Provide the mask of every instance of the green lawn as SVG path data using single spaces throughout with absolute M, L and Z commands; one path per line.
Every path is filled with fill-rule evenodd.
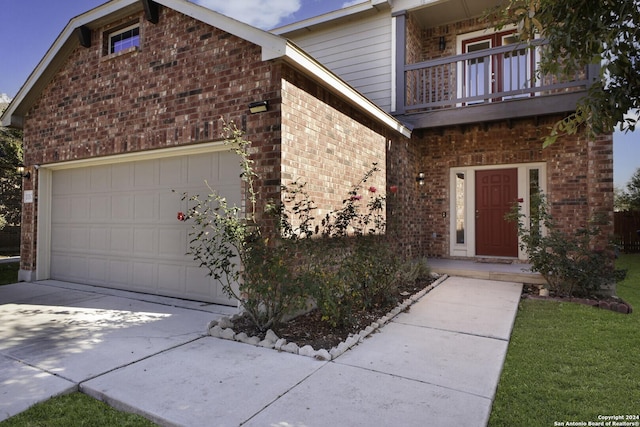
M 106 404 L 81 393 L 74 393 L 66 395 L 58 396 L 40 404 L 35 405 L 26 411 L 19 414 L 0 423 L 1 427 L 76 427 L 80 426 L 103 427 L 139 427 L 154 426 L 157 425 L 140 416 L 115 410 Z
M 18 275 L 19 263 L 15 262 L 16 263 L 12 263 L 0 264 L 0 285 L 10 284 L 17 283 L 18 279 Z
M 636 415 L 640 414 L 640 322 L 640 254 L 622 255 L 615 265 L 619 269 L 628 269 L 626 280 L 618 283 L 617 294 L 634 307 L 634 313 L 627 315 L 576 304 L 530 300 L 524 300 L 520 305 L 490 420 L 489 426 L 553 426 L 554 422 L 563 423 L 570 421 L 587 423 L 600 421 L 598 415 Z

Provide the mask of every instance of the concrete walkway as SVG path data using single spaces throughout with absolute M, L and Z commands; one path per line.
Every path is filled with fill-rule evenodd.
M 24 283 L 0 287 L 0 421 L 52 396 L 78 389 L 121 409 L 139 413 L 163 425 L 206 426 L 420 426 L 486 426 L 502 368 L 522 286 L 518 283 L 451 277 L 378 332 L 330 363 L 203 335 L 209 320 L 233 313 L 236 309 L 51 281 L 36 284 Z

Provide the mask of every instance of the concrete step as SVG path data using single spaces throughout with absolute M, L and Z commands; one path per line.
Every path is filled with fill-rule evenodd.
M 498 262 L 487 262 L 480 260 L 464 260 L 437 258 L 430 258 L 427 262 L 432 272 L 452 276 L 491 280 L 510 282 L 534 284 L 546 284 L 544 278 L 538 273 L 530 271 L 530 265 L 525 263 L 500 261 Z

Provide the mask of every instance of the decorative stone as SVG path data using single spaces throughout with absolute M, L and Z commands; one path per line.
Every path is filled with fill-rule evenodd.
M 352 335 L 347 338 L 344 343 L 347 348 L 350 348 L 354 346 L 360 342 L 360 336 L 358 335 Z
M 298 354 L 299 352 L 299 347 L 297 344 L 293 343 L 287 343 L 281 347 L 281 351 L 282 351 L 294 354 Z
M 303 356 L 314 357 L 316 353 L 315 349 L 310 345 L 306 345 L 298 349 L 298 354 Z
M 209 335 L 213 337 L 220 338 L 222 337 L 222 334 L 223 330 L 220 326 L 216 324 L 216 325 L 209 329 Z
M 275 342 L 268 340 L 265 339 L 265 340 L 260 341 L 257 345 L 261 347 L 272 349 L 274 349 L 275 345 Z
M 213 320 L 208 323 L 206 330 L 209 331 L 218 324 L 218 322 L 217 320 Z
M 234 326 L 232 321 L 230 319 L 226 317 L 222 317 L 222 318 L 218 320 L 218 324 L 221 328 L 225 329 L 227 328 L 231 328 Z
M 271 341 L 271 342 L 275 343 L 280 338 L 270 329 L 266 332 L 265 336 L 265 340 Z
M 332 359 L 335 359 L 344 353 L 345 350 L 338 347 L 333 347 L 329 352 Z
M 240 333 L 239 333 L 234 336 L 234 340 L 241 342 L 244 342 L 248 337 L 248 335 L 246 333 L 242 332 Z
M 223 329 L 220 337 L 225 339 L 232 340 L 234 339 L 235 335 L 235 334 L 234 330 L 230 328 L 225 328 L 227 329 Z
M 328 351 L 324 349 L 319 349 L 321 350 L 316 351 L 314 356 L 313 357 L 318 360 L 326 361 L 330 361 L 331 360 L 331 356 L 329 352 Z
M 287 342 L 286 339 L 282 338 L 276 341 L 274 347 L 276 350 L 280 351 L 284 345 L 286 345 Z

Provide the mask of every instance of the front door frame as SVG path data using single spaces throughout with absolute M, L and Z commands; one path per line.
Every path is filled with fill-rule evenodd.
M 476 257 L 476 246 L 475 213 L 476 208 L 475 185 L 475 172 L 480 170 L 518 169 L 518 199 L 525 215 L 529 216 L 530 210 L 530 177 L 533 170 L 538 170 L 538 186 L 543 192 L 547 192 L 547 182 L 546 163 L 541 162 L 533 163 L 475 166 L 455 167 L 450 169 L 449 180 L 450 207 L 449 212 L 450 257 Z M 526 252 L 518 247 L 518 259 L 527 260 Z M 458 231 L 460 219 L 464 224 L 464 233 Z

